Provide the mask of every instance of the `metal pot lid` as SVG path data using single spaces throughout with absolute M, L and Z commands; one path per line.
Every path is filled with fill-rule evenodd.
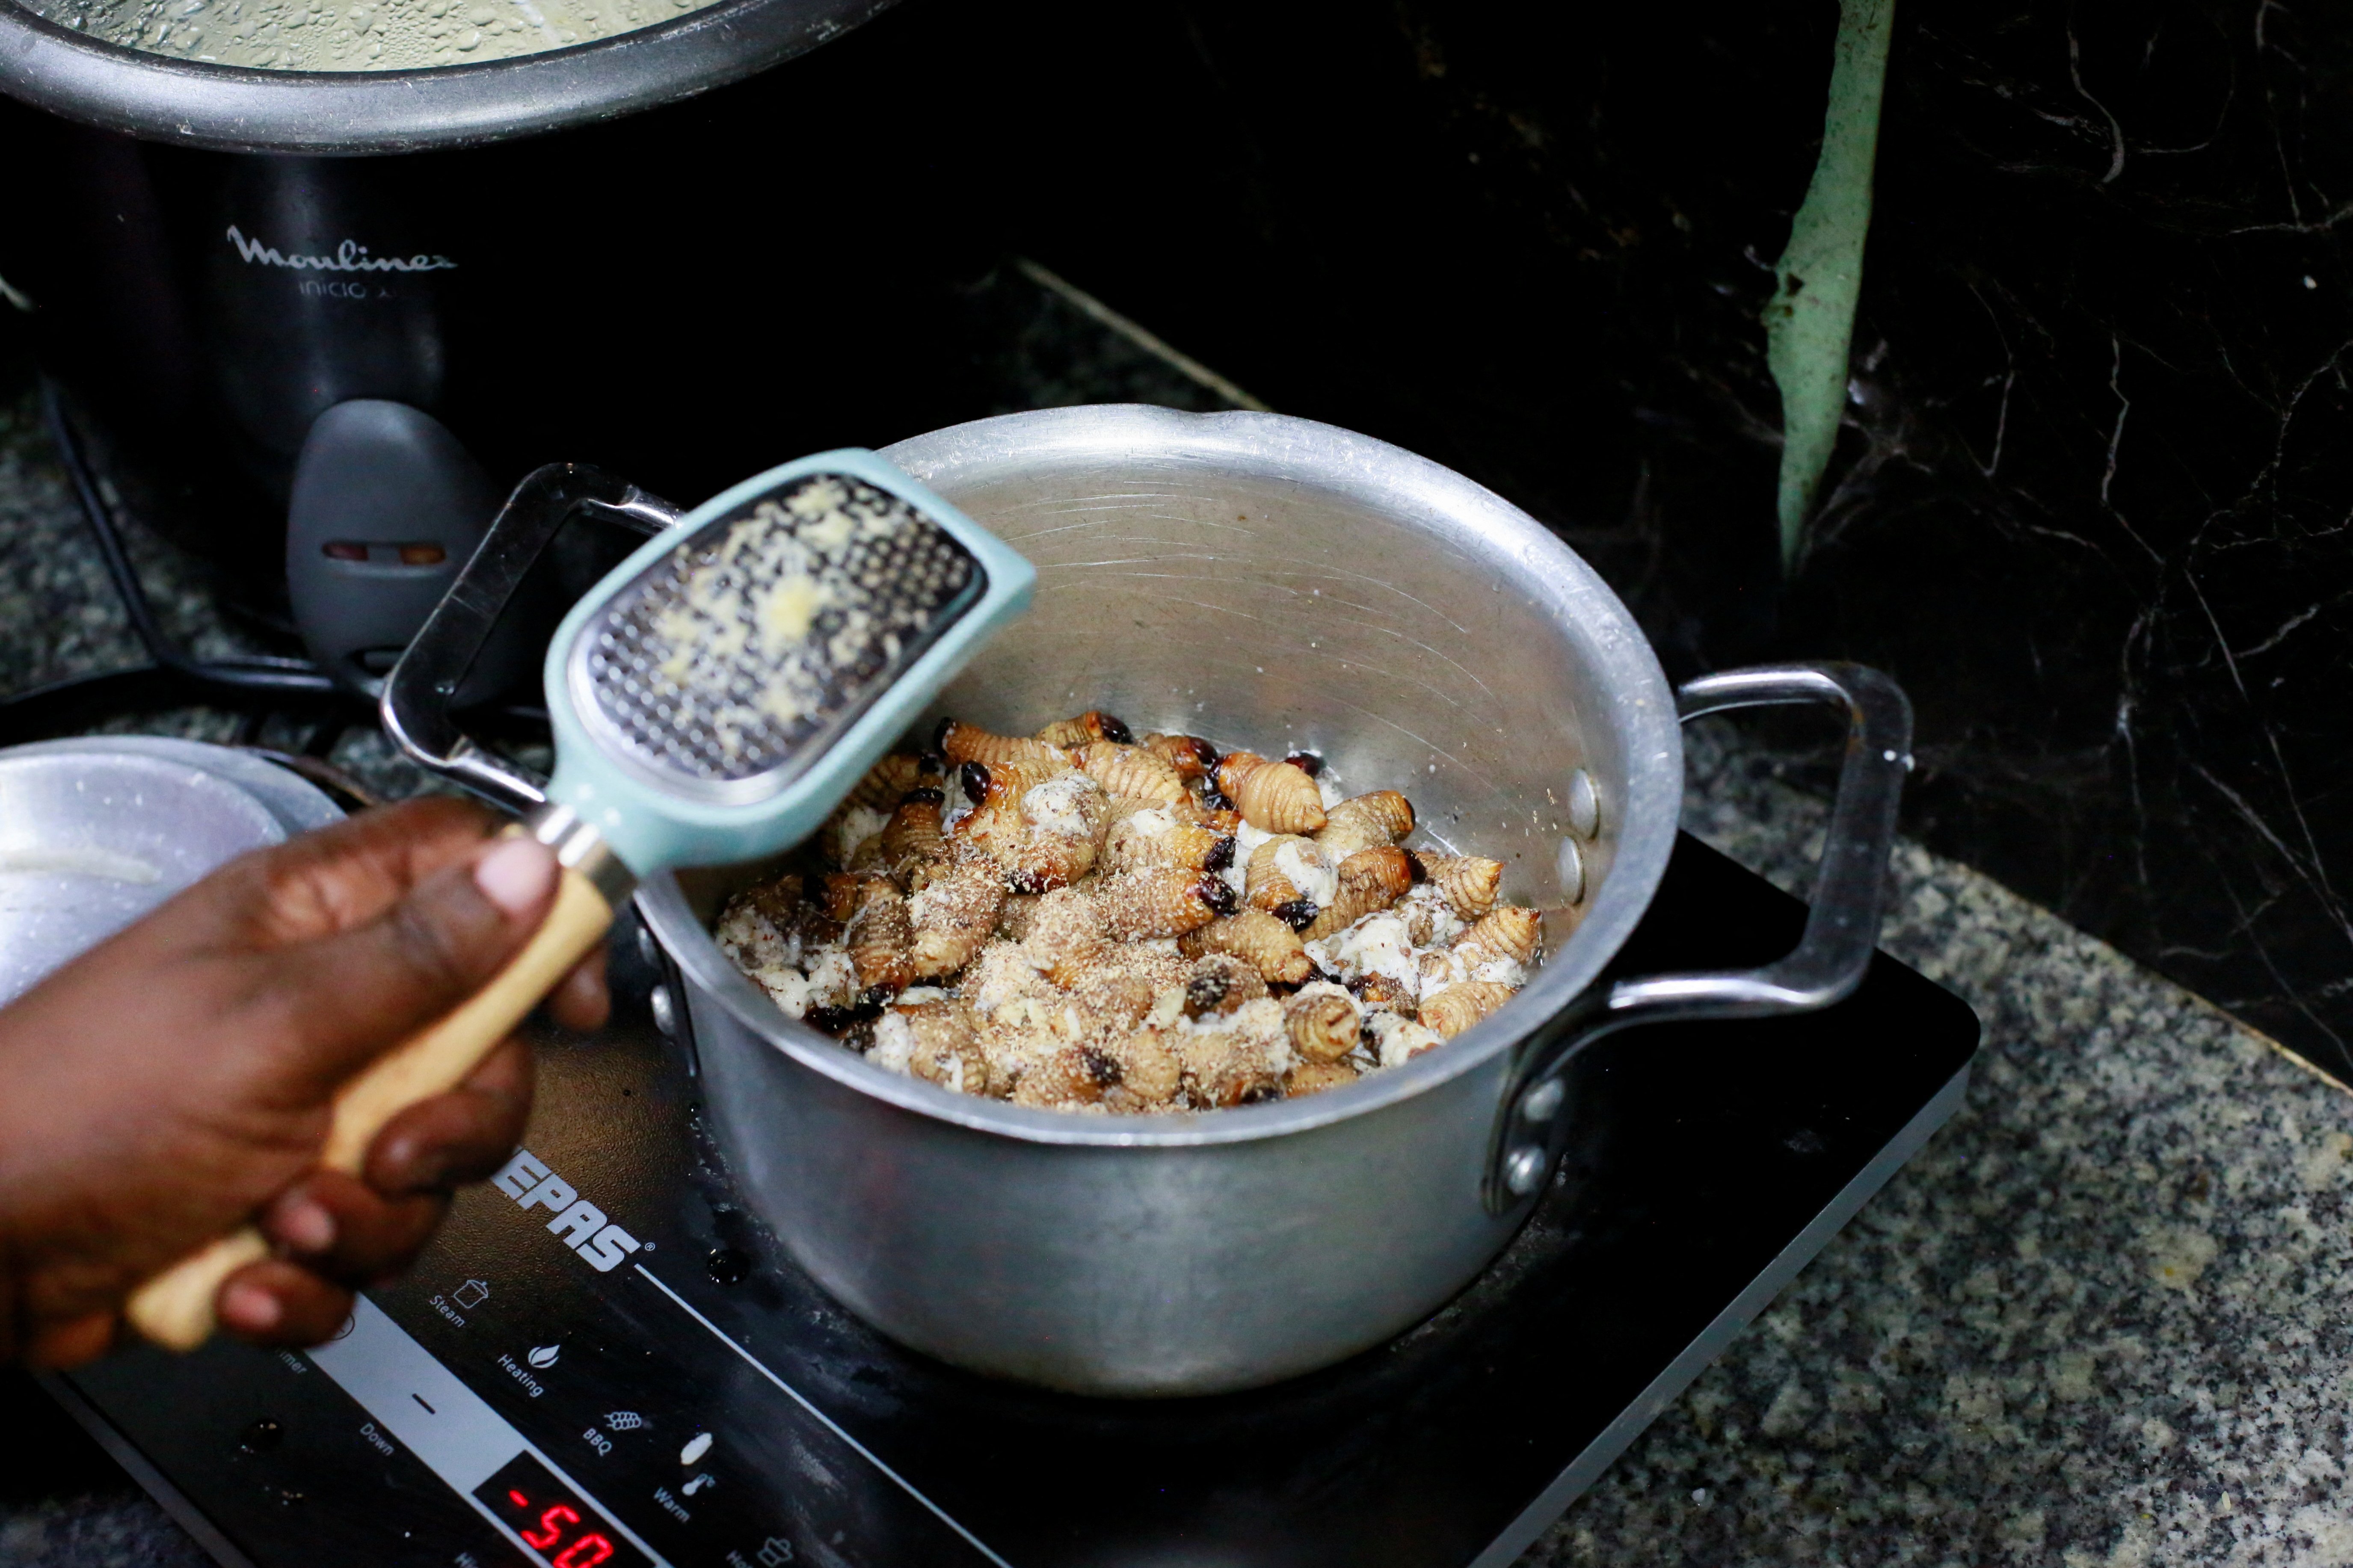
M 718 0 L 681 16 L 582 43 L 497 59 L 408 69 L 294 70 L 218 64 L 100 40 L 9 0 L 0 0 L 0 91 L 79 122 L 160 141 L 222 150 L 351 154 L 403 152 L 479 144 L 630 113 L 733 82 L 814 47 L 881 13 L 892 0 Z M 43 0 L 47 7 L 66 11 L 73 0 Z
M 333 820 L 341 814 L 316 787 L 260 760 L 218 747 L 142 736 L 48 742 L 0 752 L 0 1004 L 11 1000 L 58 966 L 144 914 L 231 858 Z

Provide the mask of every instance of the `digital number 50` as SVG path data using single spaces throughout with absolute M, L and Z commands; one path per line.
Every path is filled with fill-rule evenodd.
M 614 1548 L 608 1538 L 600 1533 L 592 1532 L 579 1536 L 551 1560 L 554 1568 L 594 1568 L 613 1555 Z M 559 1504 L 547 1509 L 541 1516 L 539 1531 L 521 1531 L 521 1537 L 528 1545 L 543 1552 L 564 1538 L 569 1527 L 580 1523 L 580 1515 L 569 1506 Z

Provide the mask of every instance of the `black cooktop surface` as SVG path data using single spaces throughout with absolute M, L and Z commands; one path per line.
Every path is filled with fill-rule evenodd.
M 661 1035 L 653 988 L 668 982 L 626 921 L 615 939 L 616 1022 L 594 1039 L 546 1037 L 529 1145 L 499 1184 L 468 1192 L 411 1277 L 364 1301 L 343 1340 L 305 1355 L 218 1344 L 183 1359 L 142 1349 L 52 1383 L 53 1389 L 225 1563 L 637 1565 L 1186 1564 L 1446 1568 L 1508 1563 L 1630 1442 L 1957 1106 L 1978 1030 L 1966 1005 L 1884 954 L 1847 1003 L 1806 1018 L 1648 1026 L 1588 1051 L 1573 1079 L 1571 1154 L 1524 1232 L 1485 1276 L 1423 1326 L 1337 1367 L 1266 1391 L 1200 1400 L 1124 1404 L 1047 1394 L 969 1376 L 896 1347 L 829 1301 L 739 1202 L 698 1120 L 691 1045 Z M 1618 963 L 1622 973 L 1765 962 L 1795 941 L 1803 906 L 1687 837 L 1646 920 Z M 626 1254 L 580 1220 L 583 1201 L 643 1247 Z

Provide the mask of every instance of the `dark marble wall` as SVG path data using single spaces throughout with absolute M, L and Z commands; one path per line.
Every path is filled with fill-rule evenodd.
M 1331 0 L 1281 8 L 1186 0 L 1113 17 L 1077 5 L 996 11 L 993 26 L 1020 42 L 988 96 L 1008 242 L 1024 246 L 1276 405 L 1384 435 L 1467 470 L 1550 521 L 1620 585 L 1678 672 L 1778 654 L 1856 657 L 1895 670 L 1918 701 L 1921 758 L 1909 826 L 2342 1073 L 2353 1072 L 2353 835 L 2345 699 L 2353 686 L 2353 10 L 2274 3 L 1901 4 L 1846 427 L 1802 560 L 1784 582 L 1772 528 L 1778 411 L 1756 319 L 1819 138 L 1833 5 L 1525 6 L 1499 0 Z

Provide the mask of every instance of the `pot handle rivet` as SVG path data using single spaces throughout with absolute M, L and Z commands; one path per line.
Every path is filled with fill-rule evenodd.
M 1592 776 L 1586 769 L 1578 768 L 1571 773 L 1567 781 L 1566 808 L 1572 831 L 1578 837 L 1589 841 L 1596 837 L 1599 830 L 1600 809 L 1598 790 Z
M 1524 1197 L 1533 1194 L 1542 1183 L 1546 1168 L 1545 1151 L 1535 1146 L 1523 1146 L 1513 1151 L 1506 1163 L 1505 1173 L 1506 1184 L 1514 1194 Z
M 1566 1093 L 1559 1079 L 1552 1079 L 1539 1084 L 1526 1094 L 1521 1103 L 1520 1113 L 1524 1120 L 1532 1122 L 1546 1122 L 1558 1110 Z
M 648 995 L 649 1007 L 656 1028 L 666 1038 L 675 1039 L 677 1032 L 676 1006 L 668 984 L 657 984 L 651 988 Z

